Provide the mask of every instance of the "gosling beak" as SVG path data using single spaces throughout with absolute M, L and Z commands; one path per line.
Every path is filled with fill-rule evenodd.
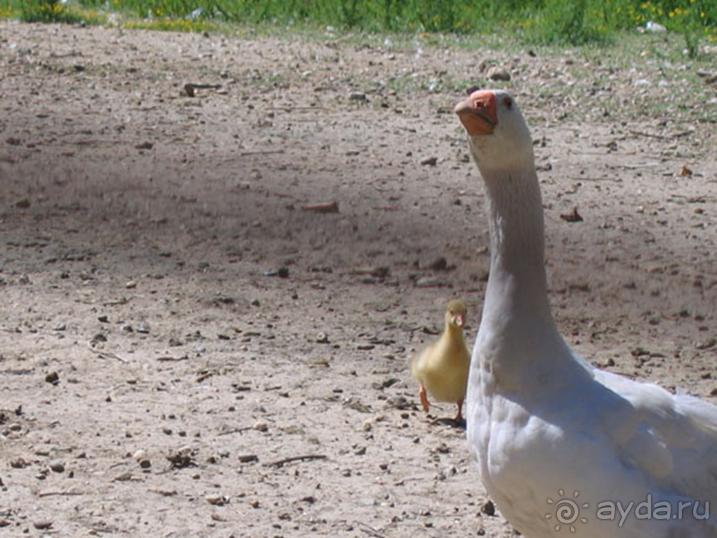
M 463 327 L 464 323 L 464 316 L 459 314 L 460 315 L 456 315 L 454 319 L 457 327 Z
M 471 93 L 467 99 L 457 104 L 454 110 L 469 135 L 474 136 L 492 134 L 498 122 L 497 113 L 496 97 L 493 91 L 487 90 L 478 90 Z

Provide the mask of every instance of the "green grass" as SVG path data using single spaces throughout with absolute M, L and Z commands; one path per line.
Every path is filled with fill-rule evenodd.
M 0 0 L 0 16 L 15 16 L 27 21 L 101 23 L 109 11 L 120 14 L 125 26 L 184 31 L 206 31 L 212 24 L 223 23 L 250 25 L 272 25 L 276 27 L 311 25 L 318 27 L 331 26 L 339 30 L 385 33 L 449 33 L 461 35 L 507 33 L 518 37 L 520 41 L 536 44 L 578 45 L 609 42 L 621 31 L 636 28 L 651 20 L 666 26 L 670 31 L 682 35 L 690 56 L 696 55 L 702 40 L 717 42 L 717 1 L 713 0 L 193 0 L 75 0 L 65 3 L 54 0 Z
M 9 18 L 14 16 L 25 22 L 59 23 L 74 24 L 103 24 L 107 21 L 105 14 L 78 4 L 64 4 L 58 0 L 5 1 L 0 0 L 0 18 Z

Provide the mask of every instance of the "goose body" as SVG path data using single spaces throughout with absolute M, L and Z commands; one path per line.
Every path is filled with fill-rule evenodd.
M 475 91 L 455 109 L 468 134 L 470 150 L 485 183 L 491 242 L 491 266 L 481 323 L 472 355 L 466 400 L 467 440 L 477 460 L 482 483 L 505 517 L 527 538 L 555 538 L 557 532 L 581 538 L 717 538 L 717 406 L 689 396 L 674 395 L 656 385 L 637 381 L 596 369 L 572 352 L 557 330 L 548 303 L 544 257 L 543 214 L 529 131 L 514 98 L 504 91 Z

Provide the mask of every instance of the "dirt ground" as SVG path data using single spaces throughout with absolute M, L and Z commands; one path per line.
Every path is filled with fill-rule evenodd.
M 0 22 L 0 536 L 437 537 L 514 535 L 500 515 L 484 513 L 487 500 L 460 429 L 432 419 L 452 416 L 452 405 L 436 405 L 429 418 L 420 410 L 406 361 L 441 329 L 444 302 L 460 295 L 469 303 L 468 341 L 477 333 L 489 259 L 482 187 L 452 108 L 469 83 L 486 84 L 486 70 L 495 64 L 511 73 L 511 87 L 531 123 L 544 197 L 551 300 L 561 331 L 578 352 L 598 365 L 717 401 L 717 250 L 717 92 L 694 78 L 695 66 L 671 63 L 648 51 L 631 62 L 519 49 L 469 49 L 422 43 L 360 42 L 329 35 L 320 38 L 204 36 Z M 321 212 L 307 206 L 332 202 L 339 211 Z M 565 219 L 576 208 L 583 221 Z

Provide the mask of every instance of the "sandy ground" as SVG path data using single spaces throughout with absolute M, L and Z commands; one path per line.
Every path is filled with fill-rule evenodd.
M 634 63 L 527 51 L 361 43 L 339 38 L 240 38 L 0 22 L 0 536 L 57 536 L 380 537 L 512 536 L 513 530 L 500 516 L 483 513 L 487 500 L 459 428 L 432 420 L 453 414 L 452 405 L 437 405 L 429 418 L 420 410 L 406 361 L 441 329 L 443 304 L 458 295 L 469 303 L 468 341 L 477 331 L 488 266 L 487 235 L 482 188 L 451 107 L 470 83 L 486 84 L 485 69 L 497 64 L 512 73 L 509 83 L 531 122 L 545 201 L 550 292 L 557 321 L 570 344 L 593 363 L 717 401 L 715 317 L 717 313 L 717 162 L 714 91 L 706 86 L 695 94 L 694 66 L 675 65 L 647 53 Z M 338 212 L 307 211 L 305 205 L 337 202 Z M 577 207 L 582 222 L 564 220 Z M 198 88 L 186 95 L 186 83 L 212 85 Z

